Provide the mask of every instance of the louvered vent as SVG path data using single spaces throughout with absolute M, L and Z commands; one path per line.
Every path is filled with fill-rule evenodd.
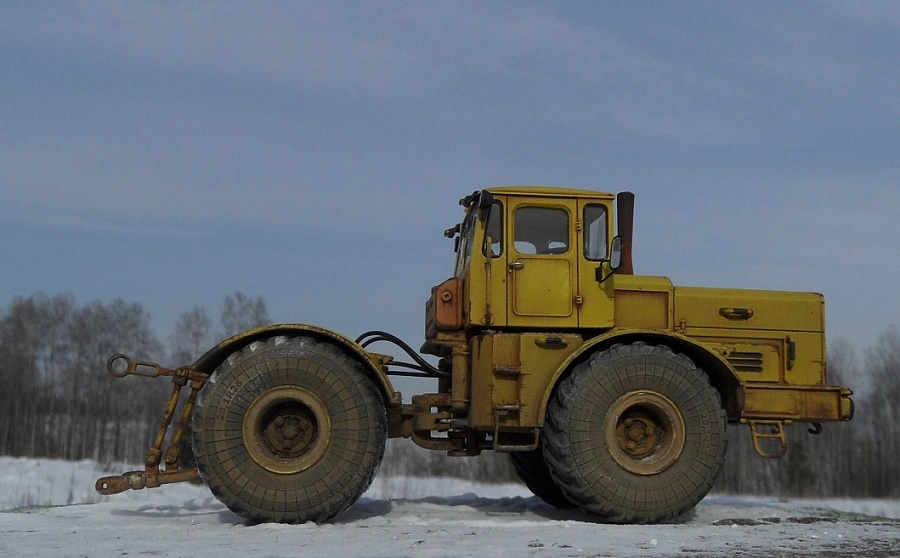
M 759 373 L 763 371 L 763 363 L 762 354 L 758 352 L 747 352 L 733 351 L 727 357 L 728 362 L 739 372 L 754 372 Z

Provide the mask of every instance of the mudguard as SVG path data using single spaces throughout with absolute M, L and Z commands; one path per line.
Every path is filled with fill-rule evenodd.
M 211 374 L 232 354 L 241 350 L 255 341 L 281 336 L 296 336 L 300 335 L 312 337 L 318 340 L 331 343 L 338 347 L 350 357 L 360 363 L 366 373 L 373 381 L 381 393 L 387 406 L 401 405 L 402 395 L 394 389 L 381 361 L 374 355 L 368 352 L 356 342 L 332 330 L 314 325 L 294 323 L 268 325 L 245 331 L 224 340 L 209 350 L 192 365 L 192 369 Z

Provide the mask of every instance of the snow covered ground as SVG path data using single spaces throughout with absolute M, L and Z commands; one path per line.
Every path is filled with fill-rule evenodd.
M 152 555 L 203 557 L 403 557 L 455 556 L 620 557 L 731 557 L 838 556 L 900 557 L 900 501 L 815 500 L 787 501 L 719 496 L 708 496 L 692 513 L 671 524 L 644 526 L 615 526 L 596 524 L 580 512 L 553 510 L 530 495 L 522 485 L 469 483 L 455 479 L 379 478 L 357 504 L 328 525 L 249 525 L 218 502 L 204 486 L 182 484 L 100 498 L 92 489 L 95 478 L 110 473 L 98 469 L 94 463 L 0 458 L 0 556 L 96 557 L 101 556 Z

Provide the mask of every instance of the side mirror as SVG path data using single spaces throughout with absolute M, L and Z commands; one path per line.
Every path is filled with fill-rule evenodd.
M 600 283 L 604 282 L 612 276 L 619 268 L 622 264 L 623 250 L 623 244 L 622 237 L 617 236 L 612 239 L 610 250 L 610 259 L 602 260 L 595 273 L 596 280 Z M 608 262 L 610 267 L 610 272 L 604 276 L 603 271 L 603 263 Z
M 452 238 L 456 235 L 460 233 L 461 228 L 461 224 L 456 224 L 455 226 L 444 231 L 444 236 L 448 238 Z
M 612 241 L 611 246 L 610 260 L 609 258 L 610 267 L 613 271 L 617 270 L 622 264 L 623 248 L 622 236 L 615 236 Z
M 486 190 L 481 192 L 478 199 L 479 205 L 479 209 L 483 211 L 489 210 L 494 202 L 494 198 L 492 194 Z

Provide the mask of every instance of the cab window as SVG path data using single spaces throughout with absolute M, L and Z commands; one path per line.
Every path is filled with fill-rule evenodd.
M 472 246 L 475 229 L 474 223 L 476 211 L 471 211 L 460 225 L 460 230 L 458 239 L 456 263 L 454 273 L 454 277 L 462 277 L 470 262 L 472 253 Z
M 584 248 L 584 255 L 587 260 L 597 261 L 604 260 L 607 256 L 608 245 L 607 230 L 608 232 L 607 211 L 606 206 L 602 205 L 587 205 L 584 210 L 583 244 Z
M 559 208 L 537 207 L 526 207 L 518 207 L 515 212 L 514 237 L 514 244 L 516 251 L 523 255 L 536 254 L 563 254 L 568 252 L 570 244 L 569 235 L 569 216 L 567 211 Z

